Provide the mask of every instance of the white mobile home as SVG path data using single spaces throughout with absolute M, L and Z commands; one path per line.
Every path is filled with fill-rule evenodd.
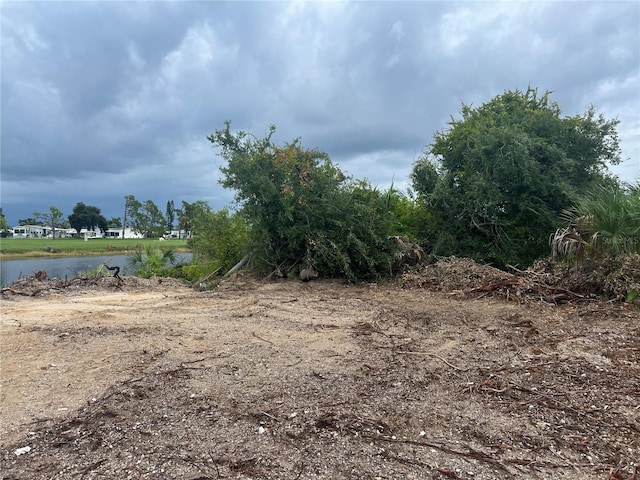
M 50 226 L 34 225 L 20 225 L 12 228 L 13 236 L 17 238 L 53 238 L 53 230 Z M 55 238 L 67 238 L 72 236 L 76 233 L 75 229 L 55 228 Z
M 130 228 L 126 227 L 128 228 L 124 228 L 124 233 L 122 228 L 115 228 L 109 229 L 105 232 L 103 236 L 104 238 L 117 239 L 125 238 L 126 239 L 139 239 L 144 238 L 142 234 L 135 232 Z

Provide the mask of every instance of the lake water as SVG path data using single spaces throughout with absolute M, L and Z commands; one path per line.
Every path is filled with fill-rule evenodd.
M 101 264 L 106 262 L 111 266 L 121 266 L 120 275 L 130 274 L 129 261 L 129 255 L 108 255 L 106 256 L 90 256 L 47 258 L 12 259 L 0 261 L 0 285 L 4 286 L 22 277 L 30 276 L 43 269 L 47 272 L 47 278 L 72 278 L 81 273 L 96 269 Z M 187 263 L 191 260 L 192 254 L 178 252 L 176 258 L 178 263 Z M 109 274 L 113 272 L 104 271 Z

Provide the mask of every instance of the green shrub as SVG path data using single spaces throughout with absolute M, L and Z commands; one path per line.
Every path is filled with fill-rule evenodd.
M 172 276 L 173 269 L 169 268 L 168 265 L 175 265 L 176 261 L 176 257 L 174 248 L 161 248 L 151 245 L 147 245 L 143 248 L 137 248 L 133 254 L 129 256 L 129 263 L 135 275 L 144 278 Z

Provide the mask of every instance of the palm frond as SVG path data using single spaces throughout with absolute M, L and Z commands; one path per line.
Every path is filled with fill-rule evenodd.
M 550 242 L 553 258 L 563 257 L 568 258 L 575 256 L 577 265 L 579 266 L 583 263 L 585 255 L 585 248 L 588 244 L 572 226 L 569 226 L 564 228 L 558 229 L 550 236 Z
M 561 218 L 570 226 L 566 228 L 573 228 L 586 243 L 595 256 L 600 253 L 607 253 L 615 255 L 626 253 L 640 252 L 640 185 L 601 185 L 582 197 L 575 205 L 562 213 Z

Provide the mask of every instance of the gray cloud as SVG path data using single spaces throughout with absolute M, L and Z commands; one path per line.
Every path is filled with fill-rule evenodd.
M 550 90 L 566 116 L 584 112 L 592 104 L 609 118 L 618 117 L 624 157 L 630 159 L 613 171 L 629 182 L 640 176 L 640 5 L 635 2 L 288 2 L 22 2 L 2 3 L 2 40 L 1 102 L 2 206 L 11 223 L 54 204 L 68 214 L 78 201 L 100 207 L 107 217 L 121 215 L 124 194 L 154 200 L 162 210 L 167 201 L 207 199 L 215 209 L 229 203 L 234 195 L 218 186 L 220 160 L 205 137 L 229 118 L 234 127 L 262 135 L 270 124 L 277 124 L 276 141 L 285 142 L 301 136 L 304 145 L 325 151 L 349 174 L 382 186 L 406 187 L 412 164 L 463 103 L 478 105 L 507 89 L 537 87 L 542 91 Z

